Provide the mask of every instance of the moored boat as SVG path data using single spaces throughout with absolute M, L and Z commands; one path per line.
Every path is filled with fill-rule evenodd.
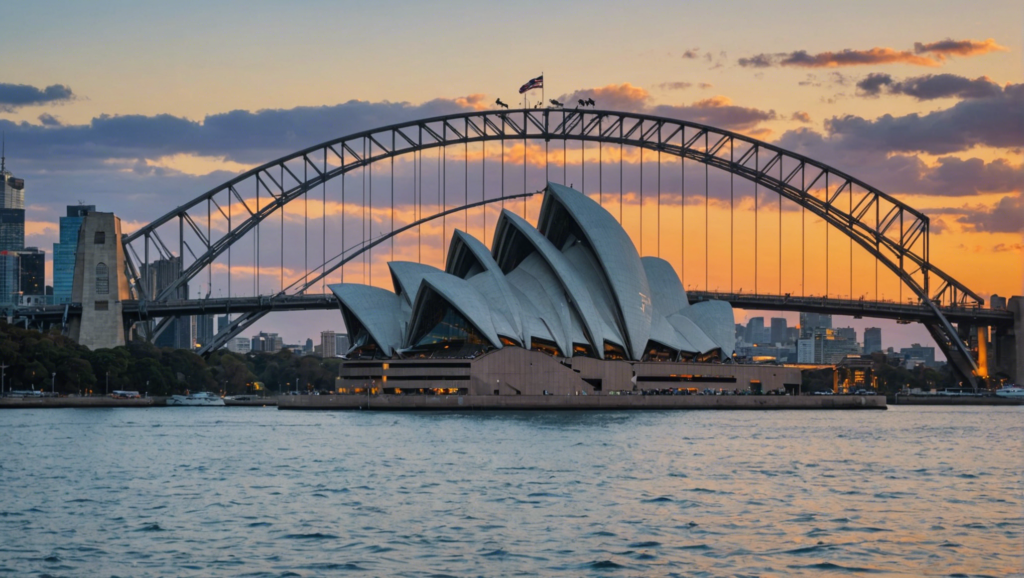
M 208 392 L 198 392 L 188 395 L 174 395 L 169 398 L 166 403 L 169 406 L 225 406 L 224 400 L 220 397 Z
M 999 397 L 1020 399 L 1024 399 L 1024 388 L 1014 385 L 1008 385 L 996 390 L 995 395 Z

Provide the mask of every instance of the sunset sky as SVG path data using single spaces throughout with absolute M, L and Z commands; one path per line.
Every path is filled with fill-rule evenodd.
M 519 84 L 544 72 L 547 98 L 594 97 L 600 109 L 638 111 L 708 124 L 759 138 L 835 166 L 925 212 L 931 219 L 932 261 L 982 295 L 1022 295 L 1024 98 L 1024 6 L 1017 0 L 985 2 L 605 2 L 436 3 L 238 2 L 15 2 L 4 3 L 4 30 L 0 35 L 0 127 L 6 134 L 7 169 L 26 180 L 27 244 L 51 251 L 64 206 L 81 201 L 118 214 L 128 232 L 245 170 L 304 147 L 360 130 L 443 113 L 486 108 L 497 98 L 516 106 Z M 643 228 L 644 254 L 659 254 L 683 270 L 684 284 L 704 288 L 704 241 L 729 227 L 727 204 L 708 207 L 709 232 L 703 231 L 703 198 L 686 201 L 685 237 L 679 234 L 679 198 L 665 198 L 661 241 L 650 227 Z M 320 329 L 342 330 L 340 314 L 332 325 L 317 313 L 267 318 L 252 330 L 280 331 L 287 342 L 318 341 Z M 856 255 L 841 273 L 830 274 L 829 294 L 874 297 L 873 264 Z M 753 290 L 753 257 L 738 247 L 754 214 L 750 203 L 739 210 L 735 289 Z M 883 326 L 885 346 L 931 341 L 924 328 L 871 320 L 849 321 L 857 327 Z M 762 292 L 778 289 L 779 245 L 774 241 L 761 247 L 758 278 Z M 757 216 L 765 235 L 779 235 L 780 217 L 776 203 Z M 800 292 L 800 276 L 784 256 L 782 290 Z M 729 270 L 714 266 L 708 272 L 708 288 L 729 289 Z M 783 233 L 801 227 L 801 214 L 787 205 L 782 212 Z M 627 181 L 625 215 L 639 216 L 639 200 Z M 397 256 L 416 257 L 417 238 L 398 240 Z M 374 255 L 374 283 L 384 285 L 386 254 Z M 785 254 L 800 250 L 797 237 L 787 236 L 781 245 Z M 806 293 L 824 293 L 824 281 L 816 277 L 804 287 Z M 729 179 L 711 176 L 711 187 L 721 194 Z M 493 158 L 498 149 L 477 147 L 469 154 Z M 654 219 L 656 209 L 644 202 L 644 219 Z M 626 228 L 640 244 L 640 227 Z M 606 207 L 618 211 L 618 195 Z M 822 251 L 815 241 L 804 250 Z M 599 153 L 588 148 L 587 163 Z

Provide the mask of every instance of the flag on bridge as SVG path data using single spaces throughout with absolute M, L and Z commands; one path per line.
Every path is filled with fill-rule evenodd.
M 543 75 L 532 79 L 520 87 L 519 92 L 521 94 L 533 89 L 539 88 L 543 88 Z

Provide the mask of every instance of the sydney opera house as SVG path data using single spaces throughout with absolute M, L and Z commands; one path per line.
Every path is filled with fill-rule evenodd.
M 712 301 L 690 304 L 680 279 L 666 260 L 640 256 L 626 232 L 599 204 L 571 188 L 549 182 L 536 227 L 506 209 L 499 218 L 490 250 L 479 240 L 460 230 L 453 234 L 444 270 L 413 262 L 389 262 L 394 291 L 360 284 L 331 285 L 353 343 L 340 374 L 342 392 L 372 391 L 385 394 L 538 395 L 599 395 L 655 389 L 696 390 L 714 389 L 768 391 L 795 387 L 800 374 L 792 369 L 731 363 L 735 344 L 733 311 L 729 303 Z

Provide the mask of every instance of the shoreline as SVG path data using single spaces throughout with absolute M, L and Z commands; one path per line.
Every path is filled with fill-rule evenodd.
M 345 395 L 295 396 L 279 399 L 279 410 L 366 410 L 379 411 L 542 410 L 556 411 L 577 410 L 772 410 L 887 410 L 885 397 L 881 395 L 825 396 L 711 395 L 657 396 L 628 395 L 536 396 L 525 395 L 503 396 L 471 396 L 395 395 L 384 394 L 375 396 Z

